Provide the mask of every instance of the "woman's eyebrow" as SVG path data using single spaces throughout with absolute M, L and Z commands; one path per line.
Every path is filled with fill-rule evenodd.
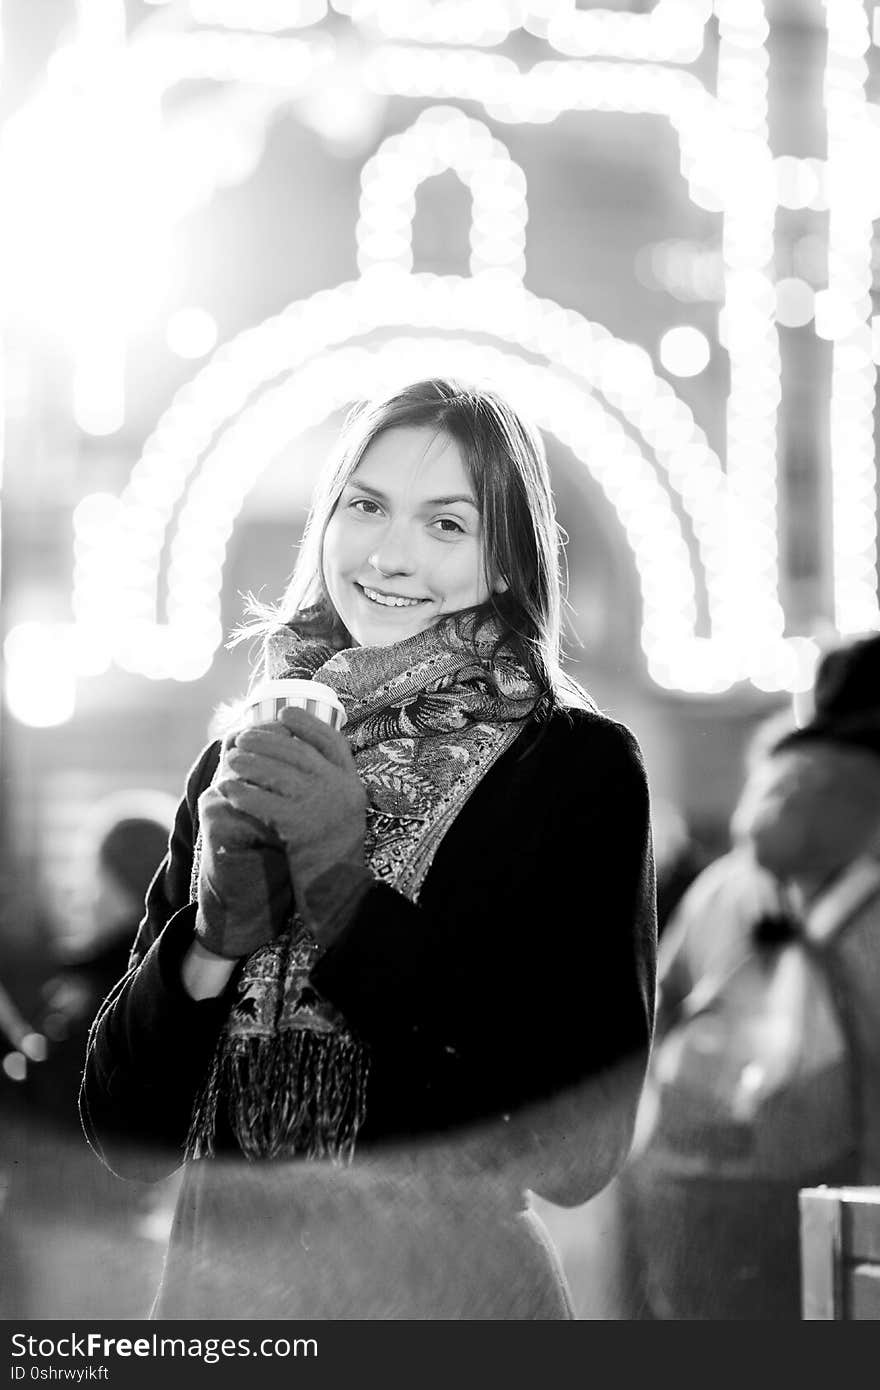
M 463 503 L 469 505 L 478 511 L 477 503 L 470 494 L 457 494 L 437 498 L 427 499 L 421 504 L 424 509 L 428 508 Z M 346 482 L 345 487 L 362 491 L 379 501 L 387 502 L 388 498 L 386 493 L 354 475 Z
M 388 501 L 386 494 L 379 489 L 360 479 L 356 474 L 349 478 L 345 484 L 345 488 L 362 491 L 367 493 L 376 499 L 382 501 Z
M 469 505 L 477 510 L 477 504 L 474 498 L 467 494 L 462 494 L 430 499 L 424 504 L 427 507 L 441 506 L 462 503 Z

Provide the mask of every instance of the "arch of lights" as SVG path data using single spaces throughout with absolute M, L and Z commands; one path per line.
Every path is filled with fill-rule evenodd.
M 376 42 L 363 60 L 364 85 L 388 94 L 476 101 L 495 120 L 548 121 L 564 110 L 652 111 L 665 116 L 679 136 L 682 170 L 694 202 L 722 213 L 726 297 L 719 330 L 732 362 L 726 436 L 730 553 L 749 556 L 738 590 L 729 584 L 726 612 L 723 582 L 705 558 L 710 522 L 690 516 L 703 565 L 713 625 L 702 663 L 703 684 L 695 683 L 693 662 L 681 665 L 682 689 L 719 689 L 746 674 L 762 689 L 793 688 L 799 639 L 784 639 L 778 588 L 775 427 L 781 390 L 772 273 L 773 225 L 782 163 L 810 166 L 808 183 L 827 172 L 827 183 L 806 206 L 831 206 L 831 262 L 828 295 L 817 295 L 817 330 L 834 340 L 831 413 L 831 453 L 835 619 L 841 633 L 876 625 L 876 528 L 869 501 L 874 478 L 870 423 L 875 388 L 864 286 L 879 181 L 858 158 L 874 148 L 865 91 L 867 20 L 859 0 L 826 1 L 829 42 L 825 89 L 829 129 L 829 162 L 771 158 L 766 125 L 768 28 L 762 0 L 660 0 L 646 16 L 599 10 L 578 11 L 571 2 L 498 0 L 484 31 L 474 32 L 476 8 L 449 1 L 400 7 L 369 0 L 341 0 L 332 7 L 368 31 L 405 42 Z M 294 72 L 296 85 L 334 59 L 326 34 L 306 40 L 262 34 L 205 33 L 135 37 L 126 50 L 142 72 L 166 87 L 198 70 L 223 82 L 243 77 L 277 87 Z M 506 57 L 480 51 L 521 25 L 562 54 L 579 56 L 522 71 Z M 713 8 L 719 22 L 718 94 L 713 97 L 693 74 L 663 64 L 693 61 L 702 52 L 705 24 Z M 287 28 L 316 23 L 323 15 L 320 4 L 289 0 Z M 192 0 L 193 18 L 223 26 L 223 0 Z M 696 435 L 702 460 L 693 477 L 717 478 L 717 463 Z M 332 317 L 355 287 L 340 286 L 338 303 L 315 298 Z M 454 46 L 437 52 L 416 45 L 438 40 Z M 81 583 L 75 601 L 79 613 L 88 611 Z M 747 669 L 731 653 L 749 649 Z M 593 61 L 597 56 L 626 59 L 609 64 Z M 683 408 L 670 391 L 672 413 Z M 90 550 L 80 536 L 79 555 Z
M 167 582 L 167 628 L 151 628 L 154 646 L 148 657 L 167 672 L 169 661 L 201 675 L 223 637 L 220 619 L 220 585 L 226 546 L 245 496 L 268 460 L 297 435 L 351 402 L 351 380 L 366 394 L 382 393 L 416 377 L 456 373 L 492 383 L 515 398 L 537 423 L 569 446 L 594 477 L 618 515 L 635 558 L 642 589 L 643 637 L 653 675 L 668 682 L 672 673 L 667 666 L 671 652 L 691 653 L 692 666 L 701 654 L 693 636 L 696 602 L 689 550 L 680 525 L 649 462 L 623 428 L 572 378 L 501 348 L 456 337 L 395 336 L 384 342 L 334 348 L 310 358 L 300 369 L 245 408 L 204 459 L 181 508 L 171 546 Z M 144 666 L 143 631 L 116 658 Z
M 413 269 L 412 228 L 417 188 L 426 178 L 452 169 L 471 192 L 472 204 L 470 271 L 474 276 L 489 268 L 504 269 L 518 285 L 524 276 L 527 213 L 526 180 L 522 170 L 511 160 L 503 143 L 493 138 L 487 127 L 451 107 L 432 107 L 423 112 L 409 130 L 385 140 L 375 156 L 366 162 L 361 175 L 360 215 L 355 230 L 361 274 L 376 266 L 392 264 L 408 272 Z
M 309 26 L 320 21 L 330 8 L 351 18 L 353 23 L 390 38 L 414 42 L 490 46 L 500 43 L 520 28 L 546 40 L 557 51 L 574 56 L 589 54 L 675 62 L 692 62 L 702 51 L 704 26 L 712 11 L 712 0 L 659 0 L 648 14 L 629 14 L 600 8 L 586 12 L 576 8 L 576 0 L 542 0 L 538 5 L 525 0 L 430 0 L 409 0 L 405 6 L 397 0 L 333 0 L 331 7 L 323 0 L 214 0 L 189 0 L 190 13 L 197 22 L 235 28 L 285 29 Z
M 247 475 L 246 457 L 265 460 L 282 444 L 274 421 L 300 420 L 295 386 L 289 415 L 279 411 L 277 394 L 249 399 L 286 371 L 303 372 L 320 350 L 399 323 L 496 337 L 549 361 L 558 379 L 547 385 L 553 399 L 575 401 L 560 394 L 563 373 L 581 380 L 623 413 L 646 444 L 691 524 L 703 565 L 713 631 L 712 641 L 696 638 L 695 586 L 676 513 L 637 446 L 605 410 L 573 404 L 552 416 L 547 425 L 563 439 L 573 438 L 572 418 L 589 430 L 588 460 L 605 449 L 614 457 L 640 459 L 639 488 L 630 467 L 620 463 L 624 502 L 599 457 L 589 465 L 616 506 L 637 561 L 643 592 L 643 646 L 655 680 L 685 689 L 719 688 L 739 672 L 732 637 L 740 577 L 732 574 L 728 553 L 723 474 L 689 410 L 654 372 L 647 354 L 570 311 L 532 296 L 521 283 L 526 205 L 524 176 L 486 127 L 451 107 L 424 111 L 410 131 L 387 140 L 363 171 L 359 255 L 362 280 L 313 297 L 226 346 L 184 391 L 160 423 L 136 466 L 113 528 L 118 543 L 101 559 L 80 529 L 75 598 L 79 622 L 97 629 L 103 576 L 112 570 L 120 604 L 118 662 L 149 675 L 201 674 L 221 640 L 215 600 L 222 573 L 213 553 L 203 562 L 196 553 L 214 527 L 227 537 L 229 482 L 218 488 L 216 505 L 201 479 Z M 425 178 L 445 167 L 455 167 L 473 189 L 472 278 L 410 276 L 410 237 L 416 187 Z M 510 359 L 485 346 L 458 347 L 474 373 L 522 396 Z M 166 626 L 156 623 L 159 570 L 167 529 L 192 474 L 197 474 L 171 547 Z M 323 372 L 333 383 L 334 409 L 346 401 L 335 385 L 340 358 L 308 373 L 313 400 L 327 395 Z M 382 382 L 404 365 L 412 373 L 417 355 L 409 344 L 402 358 L 394 347 L 381 349 Z M 446 349 L 441 370 L 455 371 L 456 355 Z M 244 495 L 234 486 L 236 515 Z

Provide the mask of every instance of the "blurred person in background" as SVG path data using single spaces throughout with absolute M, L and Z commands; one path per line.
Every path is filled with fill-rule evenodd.
M 100 1005 L 127 968 L 133 938 L 142 917 L 147 888 L 165 856 L 176 807 L 173 798 L 157 791 L 145 789 L 115 794 L 97 806 L 87 825 L 81 898 L 74 914 L 60 922 L 56 937 L 56 968 L 41 988 L 36 1026 L 47 1042 L 45 1062 L 32 1069 L 34 1098 L 48 1119 L 81 1132 L 77 1103 L 89 1028 Z
M 188 1158 L 155 1313 L 156 1318 L 571 1318 L 570 1295 L 543 1225 L 528 1207 L 527 1189 L 564 1204 L 581 1204 L 607 1184 L 627 1156 L 653 1028 L 656 922 L 647 786 L 640 751 L 629 730 L 600 713 L 559 668 L 559 538 L 541 438 L 493 393 L 434 379 L 355 409 L 324 475 L 285 599 L 254 628 L 264 641 L 260 676 L 313 678 L 338 692 L 348 717 L 341 733 L 302 709 L 285 709 L 275 724 L 231 729 L 195 762 L 125 976 L 99 1014 L 91 1034 L 80 1107 L 96 1152 L 119 1172 L 162 1171 Z M 122 1150 L 121 1139 L 144 1144 L 139 1164 Z
M 175 800 L 155 790 L 134 789 L 102 799 L 85 817 L 80 848 L 80 886 L 67 914 L 48 931 L 53 950 L 51 972 L 38 992 L 30 1024 L 8 1060 L 17 1063 L 15 1134 L 7 1138 L 15 1157 L 9 1171 L 0 1305 L 6 1317 L 40 1318 L 139 1317 L 148 1311 L 162 1253 L 142 1227 L 155 1213 L 162 1189 L 120 1183 L 93 1163 L 84 1147 L 77 1105 L 89 1026 L 105 996 L 126 970 L 133 937 L 143 914 L 144 896 L 167 851 Z
M 657 912 L 658 938 L 662 936 L 671 915 L 688 887 L 711 860 L 712 854 L 693 833 L 685 816 L 671 800 L 654 797 L 652 801 L 652 823 L 657 889 Z
M 652 1083 L 647 1089 L 632 1160 L 622 1178 L 631 1230 L 636 1228 L 645 1282 L 646 1315 L 663 1318 L 796 1319 L 801 1315 L 797 1189 L 819 1183 L 880 1183 L 880 666 L 880 635 L 871 635 L 825 653 L 817 669 L 811 714 L 799 728 L 785 711 L 760 725 L 749 751 L 747 780 L 731 821 L 733 849 L 705 870 L 684 896 L 660 948 L 656 1041 L 650 1076 L 663 1085 L 663 1041 L 677 1027 L 697 1018 L 750 957 L 767 974 L 775 946 L 800 937 L 821 956 L 854 1090 L 853 1144 L 825 1167 L 814 1148 L 792 1156 L 790 1177 L 780 1156 L 778 1182 L 724 1178 L 724 1168 L 750 1162 L 747 1152 L 719 1156 L 716 1174 L 676 1155 L 677 1141 L 651 1130 Z M 837 1096 L 814 1094 L 789 1101 L 788 1135 L 808 1124 L 807 1105 L 837 1109 Z M 697 1118 L 684 1089 L 679 1100 L 681 1135 L 696 1135 Z M 818 1037 L 820 995 L 814 995 L 814 1012 L 804 1025 Z M 748 1028 L 748 998 L 740 996 L 744 1033 Z
M 22 1106 L 22 1082 L 26 1079 L 29 1061 L 40 1059 L 44 1054 L 45 1041 L 32 1027 L 20 1012 L 15 1001 L 0 981 L 0 1319 L 8 1319 L 21 1311 L 25 1278 L 10 1210 L 10 1192 L 15 1171 L 20 1162 L 20 1154 L 26 1147 L 21 1141 L 26 1128 L 27 1108 Z
M 720 922 L 736 921 L 735 938 L 738 942 L 757 916 L 778 906 L 778 883 L 756 861 L 751 837 L 752 807 L 756 788 L 763 786 L 775 746 L 796 727 L 795 715 L 790 704 L 763 717 L 750 733 L 743 755 L 744 782 L 729 821 L 730 847 L 695 875 L 666 920 L 665 931 L 668 938 L 658 957 L 657 1034 L 666 1030 L 662 1025 L 679 1011 L 684 1000 L 718 957 L 721 926 L 714 925 L 716 906 L 721 902 Z M 706 921 L 714 923 L 705 929 Z
M 707 911 L 702 893 L 713 894 L 717 883 L 739 878 L 744 860 L 749 881 L 755 876 L 755 866 L 747 845 L 742 839 L 736 811 L 728 828 L 728 851 L 713 849 L 710 837 L 704 842 L 690 832 L 686 819 L 672 801 L 652 799 L 652 826 L 657 877 L 658 967 L 663 962 L 664 992 L 657 999 L 670 999 L 672 988 L 670 961 L 679 951 L 666 943 L 667 933 L 680 942 L 685 918 L 695 930 Z M 576 1241 L 568 1255 L 568 1264 L 577 1271 L 577 1289 L 585 1291 L 586 1316 L 619 1320 L 653 1319 L 645 1289 L 643 1260 L 639 1249 L 631 1163 L 579 1215 Z M 794 715 L 788 705 L 761 720 L 748 739 L 743 758 L 746 778 L 758 767 L 770 746 L 794 725 Z M 553 1230 L 559 1224 L 553 1212 L 547 1214 Z M 644 1125 L 637 1123 L 637 1144 Z M 686 938 L 690 944 L 694 934 L 688 930 Z

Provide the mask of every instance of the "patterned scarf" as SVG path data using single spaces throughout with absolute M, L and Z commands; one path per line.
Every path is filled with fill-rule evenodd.
M 367 793 L 366 860 L 374 876 L 415 902 L 443 836 L 482 777 L 517 737 L 542 692 L 507 650 L 494 651 L 498 632 L 489 622 L 476 627 L 472 616 L 459 615 L 401 642 L 383 647 L 342 649 L 315 635 L 313 612 L 300 621 L 273 631 L 267 642 L 267 676 L 317 679 L 335 689 L 347 712 L 346 734 Z M 350 1161 L 365 1114 L 369 1053 L 364 1043 L 351 1032 L 341 1014 L 311 987 L 309 973 L 320 949 L 296 911 L 287 930 L 245 960 L 232 1006 L 194 1112 L 187 1144 L 188 1158 L 214 1153 L 218 1121 L 222 1115 L 247 1158 L 305 1156 Z M 193 897 L 198 877 L 198 844 L 193 869 Z

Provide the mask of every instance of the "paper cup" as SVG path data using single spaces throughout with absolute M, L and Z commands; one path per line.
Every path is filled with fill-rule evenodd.
M 341 729 L 346 721 L 346 712 L 336 692 L 325 684 L 311 680 L 290 678 L 267 681 L 256 688 L 248 702 L 245 714 L 245 723 L 250 725 L 266 723 L 279 718 L 283 709 L 290 706 L 302 708 L 336 729 Z

